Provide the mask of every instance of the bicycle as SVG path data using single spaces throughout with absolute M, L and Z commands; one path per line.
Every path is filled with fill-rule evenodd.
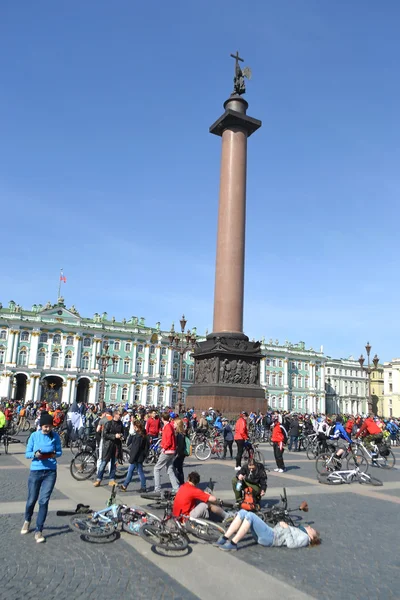
M 318 474 L 318 481 L 321 483 L 331 485 L 340 485 L 344 483 L 349 484 L 356 480 L 361 484 L 370 484 L 374 486 L 381 486 L 384 484 L 378 479 L 370 476 L 368 473 L 360 471 L 359 467 L 355 465 L 355 468 L 348 470 L 334 471 Z
M 203 461 L 207 460 L 211 455 L 215 455 L 217 459 L 223 457 L 223 444 L 219 435 L 215 435 L 212 443 L 204 436 L 202 440 L 195 448 L 194 453 L 197 459 Z
M 7 429 L 4 434 L 2 436 L 2 442 L 4 446 L 5 455 L 9 453 L 9 445 L 13 443 L 20 443 L 20 440 L 11 436 Z
M 336 456 L 337 447 L 330 444 L 327 446 L 331 448 L 330 452 L 319 454 L 316 459 L 316 469 L 319 474 L 334 471 L 340 471 L 343 461 L 346 460 L 347 470 L 357 466 L 361 472 L 366 472 L 368 469 L 368 462 L 365 457 L 357 453 L 353 448 L 350 442 L 344 453 L 339 457 Z
M 371 443 L 371 453 L 369 450 L 364 444 L 361 440 L 354 440 L 360 451 L 367 461 L 369 460 L 372 466 L 376 466 L 381 468 L 392 469 L 395 465 L 396 461 L 395 456 L 392 450 L 385 444 L 381 444 L 380 447 L 375 443 Z
M 244 462 L 248 462 L 250 459 L 254 459 L 255 461 L 260 463 L 264 465 L 265 460 L 264 456 L 261 451 L 258 451 L 259 443 L 255 442 L 251 443 L 246 440 L 242 458 Z
M 139 530 L 141 525 L 147 522 L 159 521 L 158 517 L 139 507 L 130 507 L 116 503 L 116 486 L 113 486 L 110 498 L 105 509 L 87 514 L 73 516 L 70 520 L 71 529 L 87 538 L 107 538 L 117 533 L 120 529 L 130 534 L 139 535 Z
M 96 473 L 97 469 L 97 462 L 99 458 L 99 452 L 96 446 L 93 450 L 88 447 L 75 455 L 70 464 L 70 472 L 73 478 L 78 481 L 83 481 L 88 479 Z M 122 463 L 116 463 L 116 470 L 115 479 L 119 480 L 126 477 L 130 456 L 128 450 L 123 449 L 123 459 Z
M 147 464 L 156 464 L 158 460 L 161 450 L 161 438 L 154 438 L 151 443 L 150 445 L 148 454 L 144 461 Z
M 202 519 L 190 517 L 190 515 L 182 515 L 178 517 L 173 516 L 172 512 L 174 495 L 170 492 L 164 492 L 163 499 L 165 503 L 164 515 L 160 522 L 142 525 L 139 531 L 139 535 L 146 541 L 155 547 L 170 551 L 181 550 L 186 550 L 190 541 L 188 534 L 190 533 L 202 540 L 211 543 L 215 542 L 219 537 L 225 533 L 225 529 L 222 525 Z M 141 494 L 142 498 L 154 500 L 155 494 Z
M 84 433 L 76 440 L 70 441 L 70 449 L 73 455 L 76 455 L 84 450 L 91 449 L 89 450 L 94 450 L 96 443 L 95 433 L 90 434 Z

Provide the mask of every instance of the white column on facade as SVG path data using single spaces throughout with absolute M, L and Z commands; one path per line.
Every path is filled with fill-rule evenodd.
M 146 406 L 147 402 L 147 389 L 148 383 L 146 382 L 142 382 L 141 388 L 140 399 L 139 404 Z
M 30 349 L 29 351 L 28 366 L 36 366 L 37 362 L 38 345 L 39 343 L 40 332 L 34 330 L 31 334 Z
M 132 368 L 131 373 L 134 374 L 136 373 L 136 369 L 137 351 L 137 342 L 134 342 L 133 345 L 133 351 Z
M 34 402 L 37 402 L 40 398 L 41 390 L 40 377 L 36 377 L 36 381 L 34 395 Z
M 171 406 L 171 400 L 172 390 L 172 386 L 168 384 L 165 386 L 164 397 L 164 406 L 168 407 Z
M 128 400 L 130 405 L 132 405 L 134 404 L 135 386 L 135 385 L 132 381 L 130 384 L 129 395 Z
M 98 367 L 96 357 L 99 352 L 101 340 L 97 338 L 93 339 L 92 353 L 90 367 L 92 371 Z
M 9 397 L 9 389 L 10 377 L 4 374 L 4 370 L 0 379 L 0 387 L 1 393 L 0 391 L 0 396 L 5 397 Z
M 45 355 L 45 369 L 49 369 L 51 364 L 52 347 L 53 341 L 53 335 L 49 333 L 47 347 L 47 351 Z
M 77 387 L 77 381 L 76 379 L 72 381 L 71 387 L 70 404 L 71 404 L 75 401 L 76 397 Z
M 15 332 L 12 330 L 10 330 L 8 336 L 7 342 L 6 359 L 5 363 L 11 363 L 13 347 L 15 336 Z
M 260 364 L 260 385 L 262 386 L 266 386 L 266 382 L 265 371 L 266 370 L 265 363 L 265 357 L 261 359 Z
M 325 366 L 326 365 L 322 364 L 320 366 L 320 379 L 319 377 L 320 385 L 320 389 L 321 391 L 325 391 Z
M 143 373 L 146 374 L 150 373 L 149 372 L 149 366 L 150 352 L 150 348 L 149 344 L 146 344 L 145 346 L 144 359 L 144 369 Z
M 89 384 L 89 400 L 88 398 L 89 404 L 96 404 L 97 394 L 97 390 L 98 382 L 94 382 L 94 381 Z
M 158 383 L 155 383 L 153 387 L 152 404 L 155 406 L 157 406 L 158 395 L 159 391 L 159 387 L 160 387 Z
M 63 396 L 62 401 L 68 404 L 69 404 L 69 401 L 71 389 L 71 380 L 68 376 L 67 381 L 67 385 L 63 392 Z
M 80 359 L 81 343 L 81 337 L 77 334 L 74 338 L 74 353 L 73 357 L 72 366 L 74 369 L 78 368 Z
M 12 356 L 11 363 L 14 365 L 16 365 L 17 359 L 18 345 L 19 341 L 20 333 L 19 331 L 14 331 L 14 344 L 12 352 Z
M 170 378 L 172 377 L 173 363 L 173 349 L 170 347 L 169 346 L 167 353 L 167 377 Z
M 66 340 L 67 336 L 66 335 L 62 335 L 61 340 L 61 349 L 59 363 L 60 368 L 63 369 L 64 367 L 65 362 L 66 346 Z M 65 389 L 64 388 L 63 394 L 65 393 Z
M 32 393 L 33 385 L 33 381 L 31 377 L 28 377 L 27 380 L 25 397 L 25 401 L 24 402 L 26 403 L 32 400 Z
M 161 346 L 157 346 L 156 349 L 156 359 L 155 372 L 155 376 L 158 377 L 160 376 L 160 372 L 161 356 Z
M 289 385 L 289 367 L 288 369 L 289 362 L 287 358 L 285 358 L 283 362 L 284 367 L 283 378 L 283 382 L 285 387 L 288 387 Z
M 310 387 L 313 391 L 315 389 L 316 385 L 316 372 L 315 365 L 314 363 L 310 363 Z

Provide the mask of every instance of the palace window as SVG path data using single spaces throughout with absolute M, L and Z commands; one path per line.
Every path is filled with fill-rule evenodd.
M 272 374 L 272 386 L 276 386 L 276 375 L 274 374 Z
M 121 396 L 122 401 L 126 402 L 128 399 L 128 386 L 126 385 L 124 385 L 122 389 L 122 398 Z
M 5 360 L 5 349 L 6 348 L 2 347 L 0 349 L 0 364 L 4 364 Z
M 174 353 L 174 357 L 173 357 L 175 361 L 179 361 L 180 356 L 179 353 L 180 352 L 175 351 Z
M 89 368 L 89 356 L 87 353 L 82 356 L 81 364 L 81 368 L 84 370 L 88 370 Z
M 302 367 L 302 363 L 300 362 L 298 362 L 298 368 L 300 371 Z
M 302 377 L 300 376 L 299 375 L 297 384 L 300 389 L 302 386 Z
M 309 378 L 307 377 L 305 377 L 305 388 L 308 388 L 309 386 Z
M 278 366 L 281 367 L 283 366 L 282 360 L 279 360 L 278 362 Z
M 150 347 L 150 354 L 154 354 L 155 352 L 155 347 L 156 346 L 152 345 Z
M 183 363 L 182 366 L 182 371 L 181 376 L 184 381 L 186 378 L 186 364 Z
M 56 344 L 60 344 L 61 342 L 61 335 L 59 334 L 55 334 L 53 337 L 53 343 Z
M 174 379 L 178 379 L 178 375 L 179 365 L 176 363 L 174 363 L 173 368 L 173 377 Z
M 45 351 L 44 349 L 40 349 L 37 356 L 37 366 L 43 368 L 45 364 Z
M 194 366 L 192 365 L 190 365 L 189 370 L 189 380 L 193 380 L 194 378 Z
M 292 387 L 295 387 L 296 382 L 296 378 L 295 375 L 292 375 L 291 379 L 292 383 Z
M 393 384 L 391 383 L 389 383 L 389 392 L 393 392 Z
M 114 346 L 114 351 L 119 351 L 120 349 L 120 343 L 119 341 L 115 341 Z
M 167 348 L 166 346 L 162 346 L 161 351 L 161 355 L 165 356 L 167 353 Z
M 130 370 L 130 363 L 129 359 L 125 359 L 124 362 L 124 374 L 129 374 Z
M 266 366 L 270 366 L 271 362 L 269 358 L 266 358 L 265 361 Z
M 304 366 L 305 370 L 307 370 L 308 372 L 309 368 L 309 364 L 307 363 L 306 362 Z
M 73 353 L 69 352 L 65 355 L 64 365 L 65 366 L 63 367 L 68 369 L 72 367 L 72 354 Z
M 278 399 L 278 405 L 279 409 L 282 409 L 283 407 L 283 400 L 281 396 Z
M 138 359 L 136 362 L 136 372 L 140 374 L 142 373 L 142 369 L 143 363 L 141 359 Z
M 392 372 L 388 372 L 390 373 L 387 375 L 389 375 L 389 379 L 393 378 L 392 377 Z
M 149 375 L 152 376 L 154 375 L 154 361 L 150 361 L 149 364 Z
M 135 394 L 134 398 L 135 400 L 135 404 L 139 404 L 140 402 L 141 387 L 142 386 L 139 385 L 135 386 Z
M 1 330 L 0 333 L 0 339 L 5 340 L 7 336 L 7 331 L 5 330 Z
M 139 344 L 138 347 L 138 351 L 139 353 L 143 353 L 143 344 Z
M 21 338 L 20 336 L 21 341 L 29 341 L 29 332 L 25 331 L 24 330 L 21 334 Z
M 128 341 L 125 345 L 125 350 L 126 352 L 130 352 L 131 350 L 131 343 L 129 342 Z
M 117 360 L 112 363 L 112 372 L 114 373 L 118 373 L 119 371 L 119 360 Z
M 279 374 L 278 380 L 279 384 L 279 386 L 282 386 L 283 382 L 283 378 L 282 374 Z
M 331 369 L 329 368 L 327 368 L 327 374 L 330 374 L 331 373 Z
M 296 369 L 296 363 L 295 362 L 291 362 L 291 367 L 292 369 Z
M 157 407 L 158 405 L 159 407 L 163 406 L 164 400 L 164 388 L 162 387 L 159 388 L 157 403 Z
M 66 345 L 73 345 L 74 343 L 74 338 L 71 334 L 70 336 L 67 336 L 66 341 Z
M 118 388 L 117 384 L 113 384 L 111 387 L 110 397 L 110 401 L 113 402 L 114 402 L 117 400 Z
M 25 366 L 27 362 L 27 353 L 26 348 L 22 348 L 19 352 L 18 357 L 18 365 L 23 366 Z
M 53 352 L 51 358 L 51 368 L 58 368 L 59 364 L 59 353 L 57 352 Z
M 161 376 L 165 376 L 166 368 L 166 364 L 163 360 L 160 365 L 160 374 Z
M 83 340 L 83 347 L 91 347 L 91 338 L 89 337 L 85 337 Z
M 153 402 L 153 386 L 148 386 L 147 389 L 146 403 L 148 404 L 152 404 Z
M 42 343 L 47 343 L 48 341 L 48 334 L 46 333 L 41 333 L 39 340 Z
M 270 383 L 270 374 L 268 373 L 266 373 L 266 384 L 269 385 Z
M 276 358 L 272 359 L 272 366 L 275 367 L 276 365 L 276 359 L 274 359 Z
M 172 391 L 172 404 L 176 404 L 177 400 L 177 390 L 174 388 Z

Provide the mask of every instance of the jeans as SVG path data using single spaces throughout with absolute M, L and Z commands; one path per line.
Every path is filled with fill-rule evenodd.
M 293 443 L 294 445 L 294 451 L 297 451 L 298 449 L 298 436 L 295 436 L 291 435 L 288 447 L 288 450 L 291 451 L 292 447 Z
M 223 447 L 224 449 L 223 457 L 226 458 L 227 452 L 228 447 L 229 449 L 231 459 L 233 456 L 233 441 L 224 441 Z
M 123 483 L 124 487 L 127 487 L 131 481 L 134 473 L 135 469 L 137 469 L 141 484 L 141 488 L 144 489 L 146 488 L 146 480 L 143 469 L 143 463 L 139 463 L 135 462 L 137 463 L 131 463 L 128 470 L 127 475 Z
M 270 527 L 255 514 L 242 509 L 237 514 L 238 517 L 243 520 L 246 520 L 250 523 L 251 527 L 250 529 L 251 533 L 256 540 L 258 544 L 269 547 L 273 546 L 274 536 L 274 530 Z
M 57 474 L 57 470 L 42 469 L 44 470 L 31 470 L 28 481 L 28 497 L 25 512 L 25 521 L 31 522 L 33 513 L 36 503 L 39 497 L 39 510 L 36 525 L 36 531 L 41 532 L 43 528 L 47 515 L 50 497 L 56 482 Z
M 184 483 L 184 477 L 183 468 L 184 460 L 185 456 L 175 456 L 173 464 L 174 472 L 177 479 L 179 483 L 179 485 L 183 485 Z
M 172 454 L 165 454 L 162 452 L 159 457 L 158 461 L 154 468 L 154 488 L 156 492 L 161 492 L 160 471 L 165 467 L 173 489 L 175 491 L 177 491 L 179 487 L 179 483 L 174 473 L 173 464 L 175 456 Z
M 116 472 L 116 459 L 115 455 L 112 455 L 110 461 L 110 466 L 111 464 L 110 473 L 110 480 L 114 480 Z M 102 459 L 97 475 L 97 481 L 101 481 L 104 475 L 105 469 L 108 462 L 109 461 L 103 460 Z

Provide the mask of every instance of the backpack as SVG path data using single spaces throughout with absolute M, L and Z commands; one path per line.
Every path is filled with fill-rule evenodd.
M 185 448 L 184 452 L 185 456 L 191 456 L 192 452 L 192 448 L 190 438 L 187 436 L 185 436 Z
M 380 456 L 385 457 L 387 457 L 390 453 L 390 451 L 386 444 L 383 443 L 379 445 L 378 446 Z
M 244 489 L 243 495 L 243 499 L 239 508 L 249 511 L 254 511 L 256 507 L 256 504 L 254 496 L 254 492 L 252 488 L 248 487 Z

